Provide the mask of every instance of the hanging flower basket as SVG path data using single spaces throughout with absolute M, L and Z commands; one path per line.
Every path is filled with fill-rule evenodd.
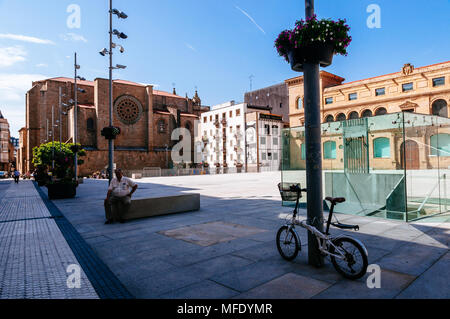
M 334 54 L 347 55 L 347 48 L 351 42 L 352 38 L 348 34 L 350 28 L 344 20 L 333 21 L 329 19 L 317 20 L 316 16 L 309 19 L 297 21 L 294 29 L 282 31 L 275 42 L 275 46 L 280 56 L 284 57 L 287 62 L 291 64 L 292 70 L 302 72 L 305 63 L 318 63 L 322 67 L 326 67 L 332 64 Z

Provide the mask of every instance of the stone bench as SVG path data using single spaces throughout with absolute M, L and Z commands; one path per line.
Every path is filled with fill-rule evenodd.
M 173 196 L 138 199 L 132 199 L 130 210 L 124 217 L 125 220 L 130 220 L 148 217 L 166 215 L 185 212 L 196 211 L 200 210 L 200 194 L 196 193 L 194 194 L 185 194 Z

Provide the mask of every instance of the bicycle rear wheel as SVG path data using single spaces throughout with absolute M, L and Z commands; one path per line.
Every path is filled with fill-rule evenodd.
M 330 258 L 334 267 L 340 274 L 349 279 L 355 280 L 360 278 L 365 275 L 368 265 L 368 258 L 362 246 L 358 242 L 351 238 L 343 237 L 333 240 L 333 243 L 345 257 L 342 259 L 330 256 Z M 340 253 L 336 251 L 335 247 L 331 246 L 330 249 L 330 253 L 340 255 Z
M 277 248 L 281 256 L 286 260 L 290 261 L 296 258 L 298 254 L 299 250 L 299 242 L 295 233 L 293 229 L 292 229 L 287 226 L 282 226 L 278 231 L 276 239 Z

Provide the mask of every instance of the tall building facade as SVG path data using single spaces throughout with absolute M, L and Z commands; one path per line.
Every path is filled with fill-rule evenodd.
M 9 124 L 0 111 L 0 171 L 9 173 L 15 161 L 14 158 L 14 146 L 11 141 Z
M 244 168 L 249 171 L 255 171 L 262 167 L 267 167 L 273 169 L 279 169 L 280 154 L 280 145 L 281 130 L 284 125 L 281 116 L 270 114 L 270 108 L 254 106 L 243 103 L 236 104 L 232 101 L 220 105 L 214 106 L 211 111 L 203 113 L 200 122 L 200 127 L 199 132 L 203 146 L 202 156 L 203 162 L 207 163 L 210 167 L 225 168 Z
M 268 108 L 270 113 L 281 116 L 284 122 L 289 123 L 289 96 L 288 85 L 285 83 L 281 83 L 275 85 L 245 93 L 244 102 L 250 105 L 264 106 Z
M 324 71 L 320 71 L 321 107 L 322 122 L 330 122 L 361 118 L 405 111 L 410 112 L 448 117 L 450 113 L 450 61 L 417 68 L 410 64 L 405 64 L 399 72 L 388 74 L 366 79 L 345 83 L 345 79 L 336 75 Z M 289 114 L 291 127 L 304 126 L 304 104 L 303 75 L 286 80 L 289 92 Z
M 121 134 L 115 141 L 115 165 L 130 170 L 152 167 L 166 168 L 171 165 L 170 151 L 177 142 L 172 140 L 171 136 L 174 129 L 182 127 L 194 132 L 194 123 L 204 111 L 210 108 L 201 106 L 201 100 L 196 91 L 194 98 L 178 96 L 175 91 L 171 93 L 155 90 L 152 86 L 116 79 L 113 83 L 113 125 L 121 128 Z M 53 141 L 74 142 L 74 107 L 59 107 L 60 87 L 62 92 L 62 102 L 67 103 L 74 98 L 74 80 L 69 78 L 53 78 L 35 82 L 26 95 L 26 126 L 20 135 L 20 149 L 21 165 L 28 171 L 33 169 L 32 160 L 32 149 L 43 143 Z M 109 80 L 99 78 L 92 81 L 80 81 L 77 86 L 86 93 L 78 93 L 77 132 L 77 140 L 87 151 L 87 155 L 79 169 L 80 175 L 85 176 L 105 169 L 108 164 L 108 142 L 101 134 L 101 130 L 109 124 Z

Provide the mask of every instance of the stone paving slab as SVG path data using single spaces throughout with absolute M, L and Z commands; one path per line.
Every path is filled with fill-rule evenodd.
M 450 253 L 448 252 L 443 256 L 423 274 L 397 296 L 397 298 L 408 299 L 430 298 L 435 299 L 450 299 Z
M 417 277 L 406 274 L 383 269 L 381 271 L 381 288 L 368 288 L 366 283 L 367 275 L 360 279 L 355 281 L 347 280 L 342 280 L 320 293 L 313 297 L 316 299 L 336 299 L 334 298 L 343 299 L 391 299 L 396 297 L 399 293 L 410 285 Z
M 241 225 L 224 222 L 212 222 L 203 224 L 190 226 L 161 232 L 160 233 L 166 236 L 192 243 L 205 247 L 214 245 L 223 242 L 227 242 L 239 238 L 264 232 L 266 230 Z
M 309 299 L 331 286 L 332 284 L 293 273 L 288 273 L 267 283 L 257 287 L 235 297 L 237 299 Z

